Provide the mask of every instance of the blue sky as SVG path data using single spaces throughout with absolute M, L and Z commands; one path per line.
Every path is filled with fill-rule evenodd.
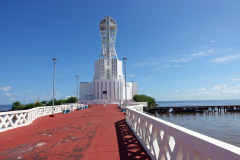
M 77 0 L 65 1 L 60 0 L 54 1 L 32 1 L 28 0 L 16 1 L 0 1 L 0 53 L 1 57 L 0 70 L 0 104 L 10 104 L 18 99 L 22 103 L 34 102 L 39 95 L 40 101 L 48 99 L 52 96 L 53 68 L 52 57 L 58 58 L 56 66 L 56 78 L 55 87 L 57 98 L 64 98 L 76 94 L 76 75 L 80 75 L 79 81 L 84 82 L 92 81 L 94 73 L 94 61 L 98 59 L 101 52 L 101 45 L 99 29 L 99 23 L 107 14 L 116 20 L 118 27 L 116 49 L 119 60 L 127 56 L 127 80 L 139 82 L 139 94 L 143 93 L 153 97 L 157 100 L 182 100 L 239 99 L 240 95 L 240 26 L 239 11 L 240 1 L 236 0 L 203 0 L 199 1 L 187 0 L 179 1 L 175 0 L 169 1 L 159 0 L 105 1 L 81 1 Z

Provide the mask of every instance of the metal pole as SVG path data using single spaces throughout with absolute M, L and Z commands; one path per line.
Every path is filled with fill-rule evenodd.
M 119 88 L 120 92 L 120 107 L 121 105 L 121 101 L 122 93 L 121 80 L 121 76 L 119 76 L 120 80 L 120 88 L 119 86 L 120 90 Z
M 54 64 L 54 70 L 53 83 L 53 102 L 52 107 L 53 105 L 52 110 L 52 114 L 54 114 L 54 97 L 55 83 L 55 62 Z
M 77 101 L 78 99 L 78 78 L 77 80 Z
M 78 82 L 79 76 L 76 76 L 77 80 L 77 104 L 78 102 L 78 96 L 79 98 L 78 91 Z
M 54 68 L 53 81 L 53 97 L 52 110 L 52 115 L 49 116 L 54 117 L 54 97 L 55 83 L 55 65 L 57 61 L 57 58 L 53 58 Z
M 106 95 L 105 93 L 104 105 L 105 107 L 106 105 Z
M 126 82 L 127 84 L 126 77 L 126 64 L 127 58 L 123 58 L 125 71 L 125 95 L 126 103 L 126 107 L 128 105 L 127 100 L 127 87 Z

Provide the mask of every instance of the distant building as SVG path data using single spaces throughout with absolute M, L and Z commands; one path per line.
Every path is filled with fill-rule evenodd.
M 106 16 L 100 23 L 100 32 L 102 44 L 102 51 L 99 60 L 95 61 L 95 72 L 93 82 L 80 82 L 80 96 L 79 101 L 80 103 L 97 104 L 104 104 L 105 99 L 107 104 L 116 104 L 125 101 L 125 82 L 122 70 L 122 61 L 118 60 L 117 55 L 115 49 L 115 43 L 116 39 L 117 27 L 116 21 L 108 16 Z M 132 99 L 133 95 L 138 94 L 138 86 L 137 82 L 127 82 L 127 97 L 128 101 Z M 105 93 L 104 95 L 104 91 L 106 91 Z

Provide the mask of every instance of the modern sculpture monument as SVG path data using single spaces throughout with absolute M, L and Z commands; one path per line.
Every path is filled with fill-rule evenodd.
M 106 104 L 118 104 L 121 100 L 125 100 L 126 98 L 124 94 L 125 88 L 127 85 L 127 99 L 130 100 L 132 99 L 133 95 L 138 94 L 138 84 L 135 82 L 128 82 L 125 86 L 125 82 L 122 70 L 122 61 L 118 60 L 117 54 L 115 48 L 116 37 L 117 31 L 117 24 L 115 20 L 108 16 L 101 20 L 99 27 L 100 27 L 100 33 L 102 46 L 102 50 L 100 55 L 99 60 L 95 61 L 95 72 L 93 82 L 80 82 L 80 94 L 79 103 L 83 103 L 87 102 L 89 104 L 104 104 L 106 99 Z M 124 85 L 119 85 L 123 83 Z

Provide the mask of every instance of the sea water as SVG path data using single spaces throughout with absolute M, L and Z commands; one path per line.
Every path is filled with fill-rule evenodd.
M 7 111 L 12 108 L 12 105 L 0 105 L 0 111 Z
M 179 113 L 171 114 L 173 113 L 165 114 L 157 114 L 153 115 L 161 119 L 175 124 L 183 127 L 197 132 L 219 140 L 229 143 L 236 146 L 240 147 L 240 112 L 223 112 L 223 110 L 220 114 L 220 112 L 210 113 Z M 218 100 L 214 101 L 213 100 L 209 101 L 158 101 L 159 106 L 167 107 L 168 106 L 175 106 L 173 107 L 182 106 L 207 106 L 230 105 L 240 105 L 240 100 Z

